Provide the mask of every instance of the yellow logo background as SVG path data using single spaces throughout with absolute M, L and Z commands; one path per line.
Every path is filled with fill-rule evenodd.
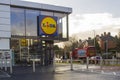
M 45 17 L 44 19 L 43 17 L 43 21 L 42 19 L 40 26 L 41 24 L 41 28 L 45 34 L 54 34 L 56 32 L 57 28 L 57 24 L 55 20 L 53 19 L 55 18 L 49 17 Z

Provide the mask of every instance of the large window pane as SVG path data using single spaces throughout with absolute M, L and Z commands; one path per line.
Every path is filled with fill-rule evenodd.
M 12 35 L 25 36 L 37 36 L 37 30 L 38 32 L 37 27 L 37 18 L 39 15 L 54 16 L 58 18 L 57 23 L 58 29 L 57 27 L 58 31 L 58 36 L 53 36 L 55 37 L 51 36 L 46 36 L 49 37 L 57 38 L 61 39 L 64 38 L 68 38 L 68 34 L 67 30 L 68 32 L 67 19 L 67 14 L 63 13 L 54 12 L 46 11 L 33 10 L 29 9 L 15 8 L 11 8 L 11 27 Z
M 39 16 L 39 11 L 31 10 L 26 10 L 26 36 L 37 36 L 37 16 Z
M 12 35 L 25 36 L 25 20 L 24 13 L 24 9 L 15 8 L 11 8 L 11 29 Z
M 64 14 L 60 13 L 54 13 L 54 16 L 58 17 L 58 23 L 57 21 L 58 25 L 58 28 L 59 38 L 62 38 L 62 34 L 63 36 L 62 31 L 62 19 L 64 16 Z
M 59 37 L 62 38 L 67 38 L 67 22 L 66 24 L 67 18 L 66 17 L 67 15 L 63 13 L 54 13 L 54 16 L 58 17 L 58 25 Z
M 62 18 L 58 18 L 58 30 L 59 38 L 62 38 Z
M 67 38 L 67 32 L 68 34 L 67 29 L 67 16 L 66 16 L 62 18 L 62 28 L 63 26 L 62 33 L 63 33 L 62 38 Z

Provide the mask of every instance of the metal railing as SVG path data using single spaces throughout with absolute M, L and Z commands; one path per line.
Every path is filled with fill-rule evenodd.
M 63 63 L 70 64 L 71 71 L 72 70 L 74 70 L 76 68 L 73 66 L 78 65 L 78 66 L 81 65 L 86 65 L 86 69 L 88 70 L 92 64 L 93 65 L 100 67 L 98 68 L 102 70 L 104 66 L 111 65 L 109 66 L 116 65 L 114 66 L 119 65 L 120 65 L 120 59 L 115 59 L 114 57 L 111 59 L 104 59 L 101 57 L 98 59 L 92 59 L 88 57 L 84 60 L 86 61 L 82 60 L 79 59 L 75 60 L 71 58 L 72 59 L 67 59 L 61 60 L 63 59 L 59 60 L 61 59 L 55 60 L 55 63 Z

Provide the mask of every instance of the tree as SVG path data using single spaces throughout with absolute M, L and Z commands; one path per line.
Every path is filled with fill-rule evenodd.
M 101 53 L 101 49 L 99 44 L 96 38 L 95 39 L 95 48 L 97 53 Z
M 55 50 L 59 50 L 60 48 L 59 49 L 58 45 L 54 45 L 53 49 Z
M 79 47 L 79 42 L 76 35 L 73 36 L 68 39 L 70 40 L 63 43 L 64 45 L 64 50 L 63 48 L 64 51 L 63 56 L 65 56 L 65 58 L 69 58 L 70 54 L 70 51 L 73 51 L 74 49 Z
M 65 47 L 67 51 L 72 51 L 74 49 L 79 47 L 79 42 L 76 35 L 73 36 L 68 39 L 70 40 L 64 43 L 64 47 Z
M 83 43 L 85 42 L 80 39 L 79 40 L 79 46 L 77 47 L 82 48 L 83 48 L 84 44 Z M 86 41 L 86 40 L 85 39 L 85 41 Z
M 62 56 L 63 56 L 63 49 L 61 47 L 60 49 L 58 45 L 54 45 L 53 50 L 54 48 L 55 54 L 55 55 L 58 59 L 59 58 Z

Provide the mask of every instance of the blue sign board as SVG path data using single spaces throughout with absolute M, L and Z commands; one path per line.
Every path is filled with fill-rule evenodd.
M 78 55 L 82 57 L 86 56 L 86 51 L 84 50 L 78 50 Z

